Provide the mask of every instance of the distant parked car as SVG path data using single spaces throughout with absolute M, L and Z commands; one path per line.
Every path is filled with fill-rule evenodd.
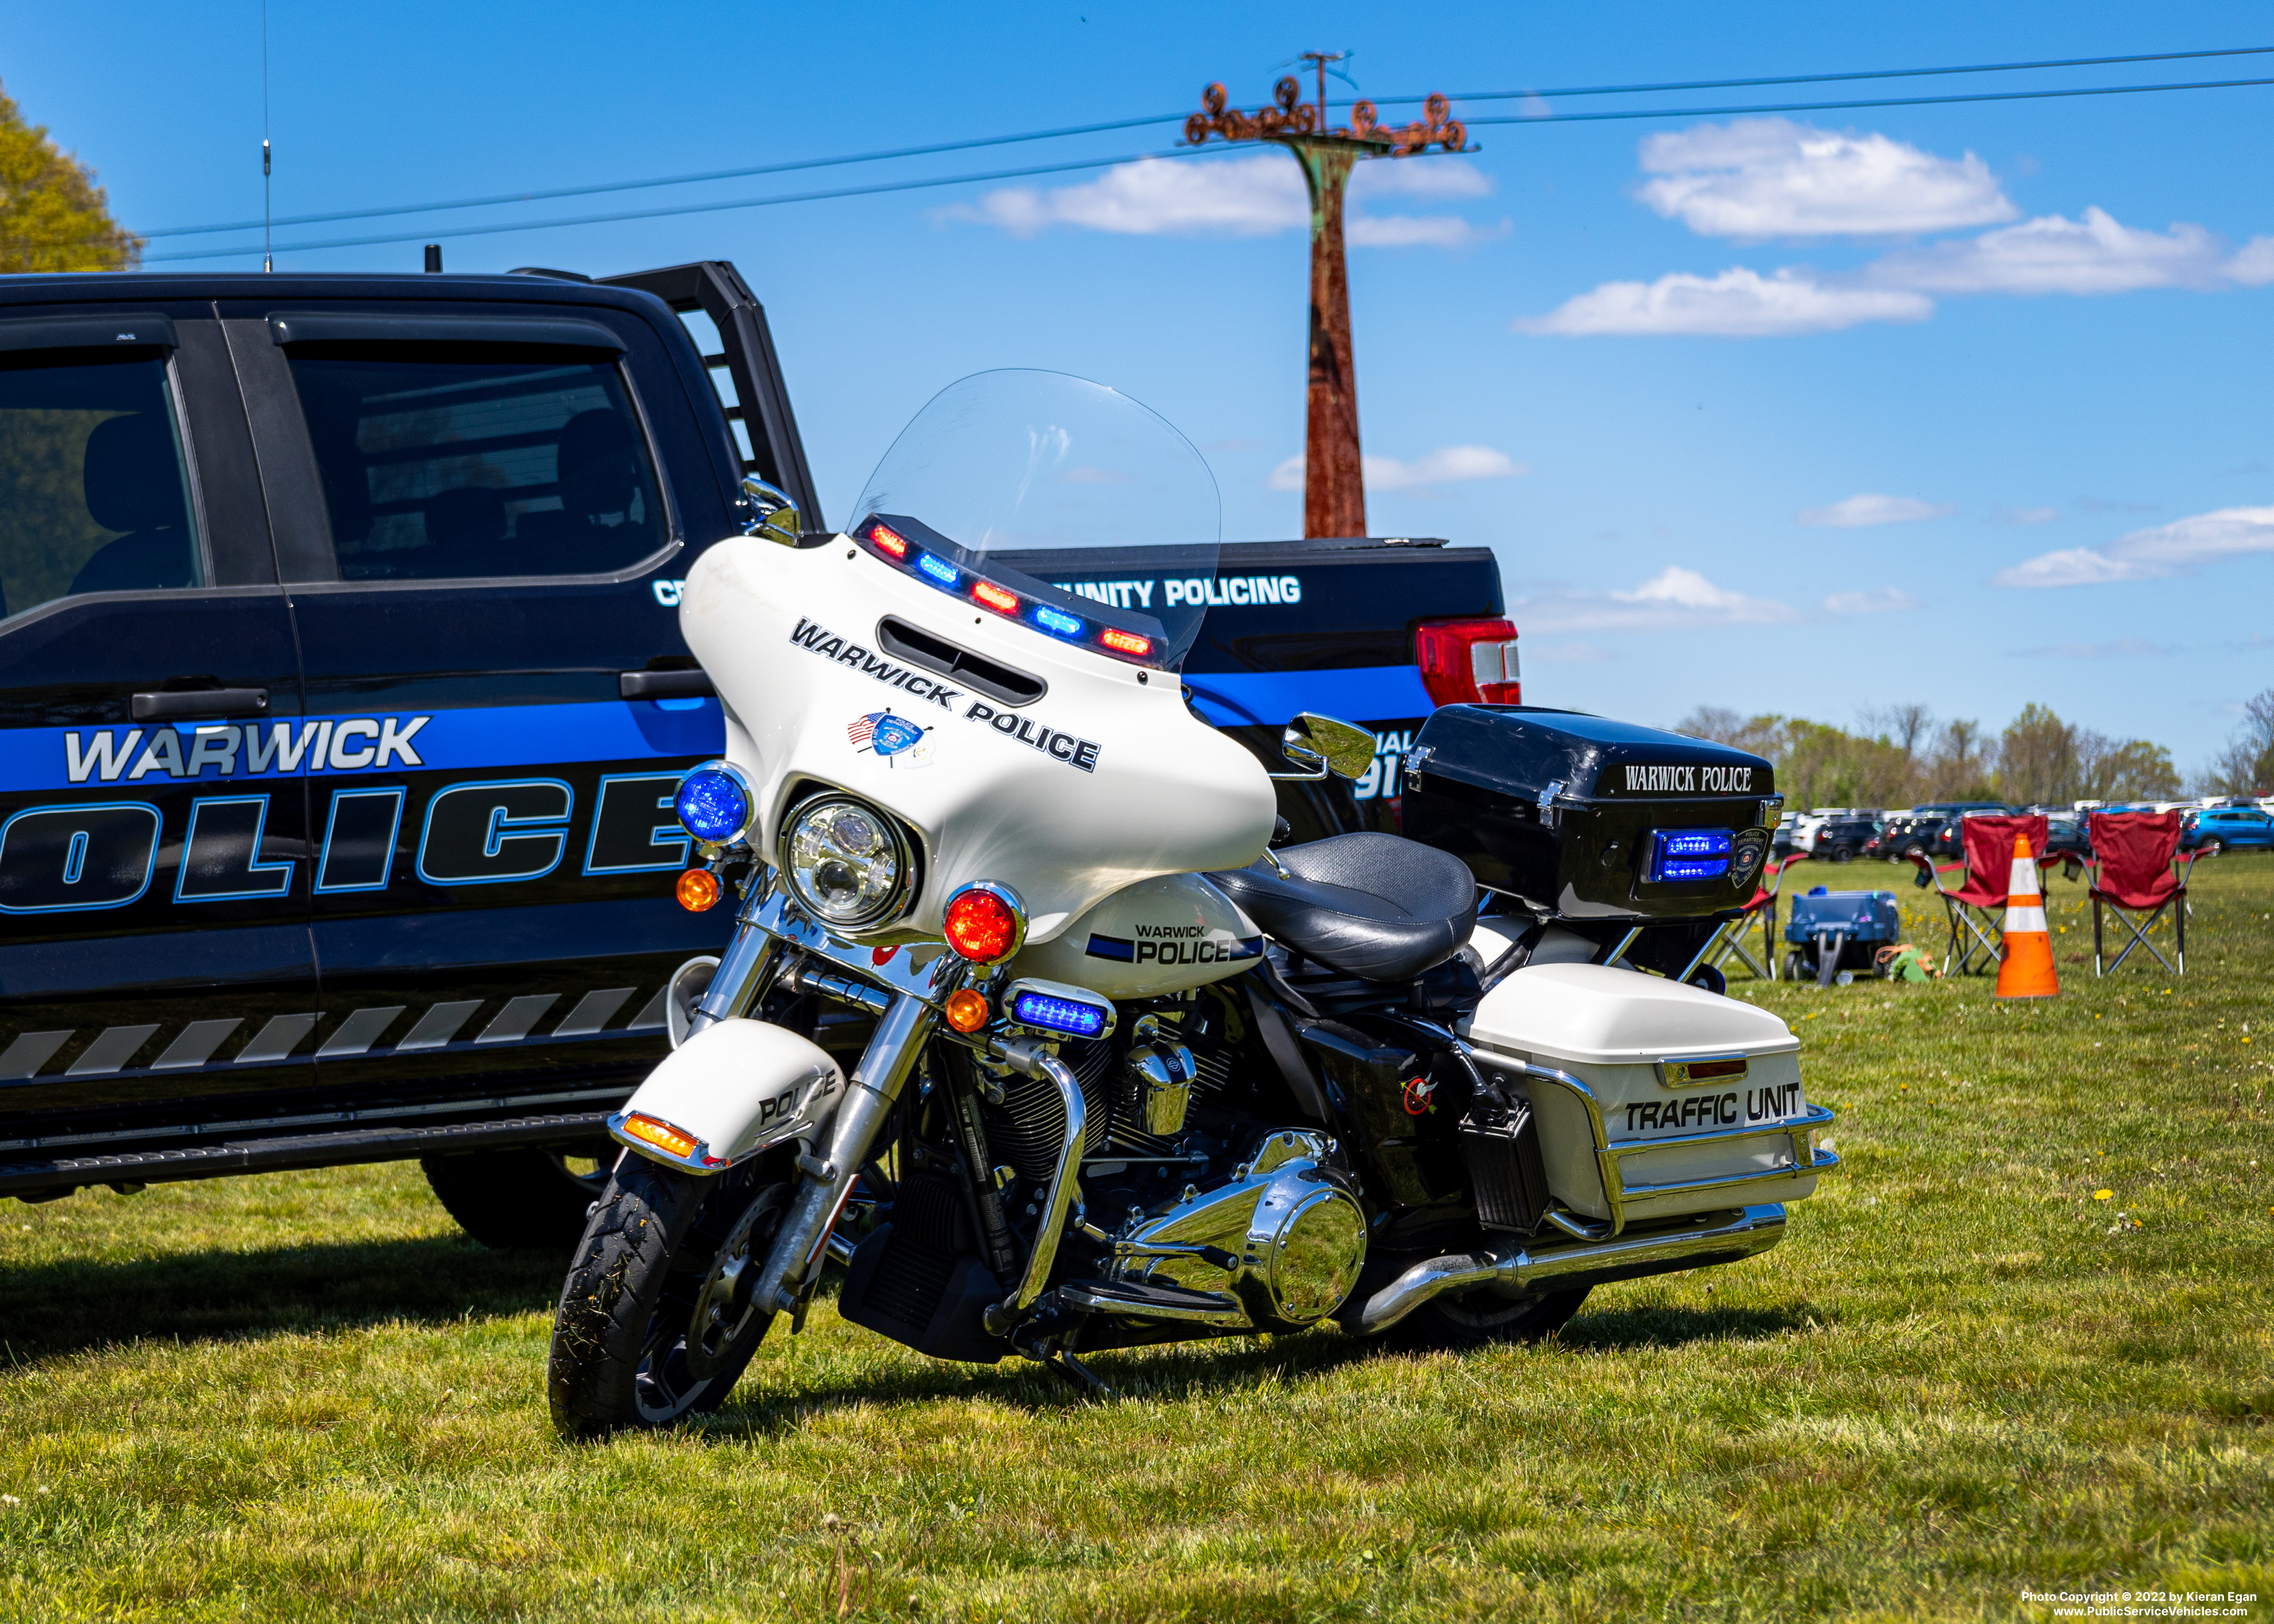
M 1879 816 L 1878 809 L 1864 808 L 1817 808 L 1799 816 L 1796 820 L 1791 837 L 1792 848 L 1820 859 L 1828 856 L 1828 848 L 1822 844 L 1823 831 L 1833 823 L 1859 819 L 1877 819 Z
M 1794 849 L 1794 837 L 1798 819 L 1797 814 L 1787 812 L 1780 820 L 1772 834 L 1771 856 L 1774 861 L 1781 863 L 1790 856 Z
M 1871 845 L 1871 854 L 1891 861 L 1901 861 L 1912 851 L 1926 852 L 1933 836 L 1946 820 L 1946 815 L 1917 811 L 1889 817 Z
M 1993 802 L 1971 802 L 1960 804 L 1934 833 L 1925 848 L 1939 861 L 1962 861 L 1964 856 L 1962 818 L 1968 815 L 2013 816 L 2015 809 L 2009 805 Z
M 1853 817 L 1828 820 L 1814 831 L 1812 856 L 1818 860 L 1845 864 L 1865 853 L 1870 843 L 1878 838 L 1881 826 L 1878 819 L 1867 817 Z
M 2073 857 L 2082 862 L 2090 862 L 2093 856 L 2086 816 L 2082 814 L 2052 813 L 2048 815 L 2048 838 L 2045 856 L 2050 857 Z
M 2196 810 L 2182 816 L 2181 848 L 2212 854 L 2231 850 L 2274 848 L 2274 816 L 2255 808 L 2229 808 Z

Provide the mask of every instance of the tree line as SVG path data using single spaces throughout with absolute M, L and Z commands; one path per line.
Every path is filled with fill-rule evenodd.
M 109 213 L 106 192 L 94 183 L 94 170 L 54 146 L 44 127 L 26 124 L 16 102 L 0 90 L 0 274 L 45 273 L 132 269 L 139 261 L 144 241 L 121 228 Z
M 1907 703 L 1865 710 L 1857 730 L 1774 714 L 1749 717 L 1719 707 L 1700 707 L 1675 725 L 1675 731 L 1734 746 L 1771 760 L 1788 807 L 1850 806 L 1887 808 L 1941 801 L 2001 801 L 2018 805 L 2170 799 L 2181 794 L 2181 779 L 2167 749 L 2148 740 L 2119 740 L 2065 721 L 2047 707 L 2031 703 L 1997 734 L 1973 720 L 1937 718 L 1925 704 Z M 2274 724 L 2274 689 L 2257 701 Z

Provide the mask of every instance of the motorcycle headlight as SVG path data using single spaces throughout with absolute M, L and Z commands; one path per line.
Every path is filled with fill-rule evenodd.
M 674 799 L 674 809 L 681 823 L 698 841 L 712 845 L 729 845 L 747 835 L 755 816 L 756 802 L 747 778 L 741 771 L 725 761 L 712 761 L 691 770 L 681 780 Z
M 824 795 L 809 800 L 795 810 L 783 836 L 784 869 L 797 898 L 825 925 L 854 931 L 882 924 L 903 912 L 913 884 L 914 856 L 898 823 L 881 811 L 847 795 Z

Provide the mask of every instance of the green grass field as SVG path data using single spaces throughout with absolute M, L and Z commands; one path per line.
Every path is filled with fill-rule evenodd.
M 1845 1171 L 1796 1212 L 1785 1244 L 1751 1264 L 1601 1289 L 1557 1342 L 1459 1357 L 1393 1353 L 1329 1333 L 1096 1360 L 1128 1402 L 1088 1404 L 1034 1368 L 934 1365 L 818 1312 L 801 1338 L 769 1344 L 727 1410 L 699 1429 L 570 1448 L 547 1429 L 541 1380 L 560 1260 L 486 1253 L 461 1237 L 409 1165 L 251 1178 L 0 1209 L 0 1618 L 1291 1620 L 1994 1618 L 2047 1616 L 2023 1590 L 2274 1591 L 2274 1152 L 2267 1092 L 2274 1076 L 2274 861 L 2233 857 L 2202 866 L 2187 975 L 2135 968 L 2096 982 L 2080 887 L 2052 886 L 2061 998 L 1997 1007 L 1986 980 L 1832 990 L 1735 984 L 1802 1031 L 1811 1095 L 1839 1107 Z M 1864 865 L 1809 879 L 1895 887 L 1924 929 L 1906 874 Z

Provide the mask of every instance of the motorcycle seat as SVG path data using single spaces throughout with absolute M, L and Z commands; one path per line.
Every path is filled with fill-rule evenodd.
M 1347 974 L 1373 981 L 1407 982 L 1454 956 L 1468 940 L 1475 920 L 1476 890 L 1472 876 L 1460 859 L 1414 841 L 1385 833 L 1362 831 L 1291 846 L 1274 853 L 1285 873 L 1276 871 L 1268 859 L 1239 870 L 1206 876 L 1270 936 L 1295 952 Z

